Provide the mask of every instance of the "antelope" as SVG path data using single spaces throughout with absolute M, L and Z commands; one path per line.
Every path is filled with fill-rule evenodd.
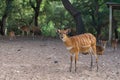
M 27 35 L 27 37 L 30 31 L 30 28 L 27 26 L 22 26 L 17 28 L 20 29 L 22 32 L 23 37 L 26 31 Z
M 111 39 L 111 44 L 115 52 L 115 49 L 117 49 L 118 39 L 113 39 L 112 41 Z
M 65 45 L 67 49 L 68 51 L 69 49 L 70 55 L 70 62 L 71 60 L 70 65 L 70 71 L 71 73 L 73 59 L 73 55 L 75 55 L 75 73 L 76 71 L 76 67 L 77 69 L 76 65 L 78 58 L 79 53 L 86 54 L 90 54 L 91 56 L 91 65 L 90 69 L 92 70 L 93 62 L 92 55 L 94 55 L 96 59 L 97 69 L 98 72 L 98 57 L 96 53 L 96 40 L 95 36 L 90 33 L 86 33 L 70 37 L 67 36 L 67 35 L 70 31 L 70 29 L 62 30 L 58 29 L 57 31 L 61 40 L 62 40 Z
M 97 45 L 96 46 L 96 51 L 97 55 L 103 55 L 104 51 L 105 48 L 101 46 Z
M 13 40 L 15 38 L 15 34 L 14 31 L 10 31 L 9 34 L 10 40 Z
M 34 40 L 35 34 L 36 32 L 37 34 L 41 33 L 41 31 L 39 27 L 34 26 L 30 28 L 32 29 L 30 31 L 32 32 L 32 36 Z
M 105 49 L 106 48 L 107 40 L 100 40 L 101 46 Z

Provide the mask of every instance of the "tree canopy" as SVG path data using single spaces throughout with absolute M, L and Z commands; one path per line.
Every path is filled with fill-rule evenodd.
M 76 28 L 76 24 L 74 18 L 69 11 L 66 10 L 62 2 L 62 0 L 4 0 L 0 1 L 0 31 L 1 33 L 2 34 L 7 27 L 8 31 L 12 30 L 16 31 L 16 34 L 19 34 L 18 26 L 26 25 L 33 26 L 37 26 L 41 28 L 42 32 L 43 35 L 50 36 L 56 36 L 56 34 L 55 30 L 58 28 Z M 118 0 L 68 0 L 74 8 L 80 12 L 83 23 L 85 28 L 85 32 L 89 32 L 94 34 L 96 35 L 100 34 L 107 35 L 108 33 L 109 10 L 106 4 L 106 2 L 111 2 L 109 1 L 120 3 L 120 1 Z M 120 12 L 119 10 L 115 10 L 114 13 L 114 15 L 116 19 L 118 22 L 117 26 L 119 26 L 120 24 Z M 120 32 L 120 30 L 118 27 L 118 31 Z M 5 23 L 3 24 L 1 24 L 1 23 Z M 2 27 L 3 26 L 5 27 Z

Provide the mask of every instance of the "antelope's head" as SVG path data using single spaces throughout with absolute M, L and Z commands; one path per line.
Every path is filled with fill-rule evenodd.
M 70 31 L 70 29 L 62 30 L 58 29 L 57 32 L 59 34 L 60 40 L 61 38 L 64 42 L 66 40 L 67 36 L 67 35 Z
M 106 48 L 107 40 L 101 40 L 101 46 L 105 49 Z

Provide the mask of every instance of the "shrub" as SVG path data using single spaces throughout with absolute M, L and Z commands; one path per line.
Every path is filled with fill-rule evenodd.
M 41 27 L 42 34 L 45 36 L 50 37 L 56 37 L 56 30 L 54 26 L 54 23 L 51 21 L 49 21 L 47 25 L 46 23 L 45 25 Z

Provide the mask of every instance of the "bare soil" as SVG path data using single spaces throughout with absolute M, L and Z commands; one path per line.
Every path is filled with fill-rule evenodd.
M 0 80 L 120 80 L 120 46 L 114 53 L 113 50 L 111 47 L 107 47 L 103 55 L 99 56 L 99 70 L 100 71 L 96 72 L 96 68 L 95 59 L 94 60 L 93 70 L 91 72 L 90 69 L 90 55 L 84 55 L 80 54 L 79 56 L 79 60 L 77 63 L 77 72 L 74 71 L 74 62 L 73 65 L 72 72 L 69 72 L 70 61 L 69 58 L 69 53 L 66 49 L 63 43 L 60 39 L 47 39 L 35 38 L 35 40 L 34 40 L 30 37 L 24 38 L 19 37 L 15 40 L 11 40 L 11 41 L 7 38 L 0 37 Z

